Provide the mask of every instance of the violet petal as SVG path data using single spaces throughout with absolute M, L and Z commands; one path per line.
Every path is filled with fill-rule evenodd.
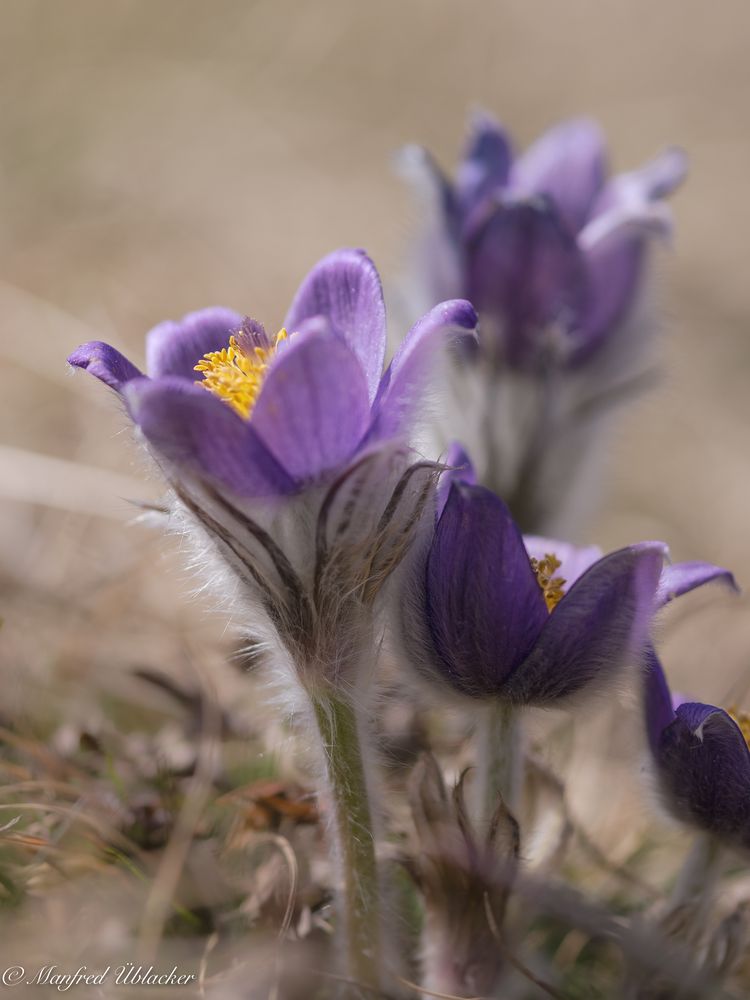
M 302 481 L 315 478 L 349 459 L 362 439 L 368 423 L 370 411 L 366 381 L 358 358 L 345 340 L 328 328 L 322 320 L 313 320 L 300 328 L 289 340 L 283 352 L 279 352 L 266 377 L 251 416 L 253 428 L 293 479 Z
M 676 718 L 663 732 L 658 750 L 657 765 L 662 787 L 673 811 L 681 818 L 719 836 L 750 846 L 750 752 L 740 729 L 726 712 L 716 706 L 698 703 L 684 703 L 676 709 Z
M 483 200 L 507 184 L 512 158 L 511 145 L 507 134 L 491 115 L 480 110 L 472 118 L 467 142 L 456 174 L 456 191 L 461 210 L 467 215 Z
M 306 277 L 298 290 L 288 313 L 284 324 L 289 334 L 295 333 L 304 322 L 317 316 L 323 316 L 333 331 L 344 339 L 359 360 L 367 382 L 370 401 L 374 399 L 382 372 L 386 343 L 386 326 L 385 307 L 380 279 L 374 264 L 364 251 L 356 249 L 341 249 L 330 254 L 319 262 Z
M 571 325 L 581 310 L 585 291 L 583 260 L 575 240 L 551 204 L 543 199 L 499 205 L 473 237 L 470 258 L 469 297 L 481 314 L 498 317 L 507 355 L 511 364 L 522 364 L 536 356 L 539 335 L 552 324 Z
M 477 696 L 502 694 L 505 679 L 527 656 L 548 617 L 546 606 L 521 537 L 506 505 L 490 491 L 479 486 L 453 484 L 435 533 L 426 568 L 427 616 L 437 667 L 450 683 L 464 693 Z
M 178 376 L 195 381 L 200 379 L 200 375 L 194 371 L 195 366 L 206 353 L 218 351 L 227 346 L 231 335 L 241 327 L 244 318 L 239 314 L 223 307 L 210 307 L 186 315 L 178 321 L 164 321 L 150 330 L 146 338 L 147 373 L 154 378 L 166 375 Z
M 658 589 L 657 600 L 661 607 L 673 599 L 691 591 L 707 583 L 714 581 L 720 581 L 735 591 L 739 590 L 733 574 L 727 570 L 709 563 L 697 561 L 692 561 L 665 565 Z
M 641 651 L 648 637 L 648 630 L 655 605 L 656 592 L 666 550 L 660 543 L 644 543 L 619 550 L 604 557 L 583 574 L 552 611 L 532 651 L 526 660 L 505 682 L 505 696 L 518 704 L 548 704 L 572 694 L 604 675 L 614 675 L 632 653 Z
M 595 122 L 585 119 L 577 119 L 562 123 L 546 132 L 517 160 L 512 173 L 512 189 L 520 196 L 543 194 L 551 198 L 563 218 L 574 233 L 579 231 L 588 217 L 595 200 L 604 183 L 606 172 L 606 152 L 603 134 Z
M 396 436 L 401 433 L 421 401 L 427 379 L 431 371 L 437 349 L 451 338 L 474 337 L 478 320 L 473 306 L 467 301 L 459 299 L 441 303 L 420 319 L 407 334 L 382 378 L 373 408 L 373 422 L 368 438 L 374 440 Z
M 207 478 L 241 496 L 262 497 L 293 492 L 296 485 L 268 450 L 250 423 L 240 417 L 224 402 L 207 390 L 178 376 L 165 376 L 159 379 L 139 378 L 127 384 L 124 395 L 130 414 L 151 446 L 170 463 L 203 478 Z
M 106 343 L 98 341 L 91 341 L 80 346 L 68 356 L 67 360 L 70 365 L 85 370 L 117 392 L 121 393 L 125 385 L 133 379 L 142 377 L 140 370 L 118 351 Z

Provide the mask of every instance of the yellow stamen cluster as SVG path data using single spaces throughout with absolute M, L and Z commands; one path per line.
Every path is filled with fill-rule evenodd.
M 221 350 L 205 354 L 193 370 L 202 373 L 203 378 L 197 382 L 224 400 L 243 418 L 248 418 L 256 402 L 268 368 L 280 343 L 287 339 L 287 330 L 281 329 L 273 343 L 266 347 L 254 346 L 246 349 L 234 335 L 230 337 L 229 345 Z
M 548 553 L 540 560 L 531 557 L 531 565 L 544 596 L 548 611 L 552 611 L 563 597 L 566 580 L 553 574 L 562 566 L 560 560 L 553 554 Z
M 731 718 L 736 722 L 749 748 L 750 748 L 750 713 L 742 711 L 735 705 L 728 707 L 727 711 Z

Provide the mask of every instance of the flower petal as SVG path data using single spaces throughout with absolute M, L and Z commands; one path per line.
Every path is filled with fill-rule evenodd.
M 426 569 L 426 611 L 437 669 L 458 691 L 475 696 L 502 694 L 505 677 L 527 656 L 547 618 L 546 606 L 519 532 L 505 504 L 489 490 L 465 484 L 453 484 L 431 546 Z
M 305 278 L 298 291 L 287 315 L 285 326 L 290 334 L 298 330 L 302 323 L 317 316 L 324 316 L 331 329 L 346 341 L 360 362 L 367 381 L 370 402 L 374 399 L 382 372 L 386 342 L 386 326 L 385 307 L 380 279 L 374 264 L 363 250 L 344 249 L 335 252 L 322 259 Z
M 715 580 L 721 581 L 735 591 L 740 591 L 732 572 L 709 563 L 697 561 L 693 561 L 666 565 L 663 570 L 656 599 L 661 607 L 673 599 Z
M 293 479 L 302 481 L 314 478 L 348 460 L 354 453 L 367 427 L 370 411 L 366 381 L 359 361 L 347 342 L 331 330 L 323 319 L 297 325 L 297 332 L 291 336 L 285 349 L 278 354 L 266 377 L 251 417 L 251 425 Z
M 512 158 L 511 144 L 506 133 L 490 114 L 480 111 L 473 115 L 470 125 L 469 136 L 456 174 L 456 191 L 461 210 L 466 214 L 470 213 L 480 202 L 505 186 L 508 180 Z
M 557 323 L 570 325 L 582 307 L 585 288 L 583 261 L 575 240 L 551 204 L 543 199 L 499 205 L 474 235 L 470 249 L 469 296 L 485 322 L 494 320 L 499 326 L 498 335 L 503 338 L 510 364 L 522 364 L 536 357 L 540 337 L 548 326 Z
M 92 341 L 82 345 L 69 355 L 67 360 L 70 365 L 87 371 L 120 394 L 125 386 L 132 379 L 142 377 L 142 373 L 127 358 L 114 348 L 104 342 Z
M 675 720 L 675 713 L 671 693 L 663 670 L 654 648 L 650 643 L 645 652 L 644 707 L 647 735 L 653 753 L 657 754 L 663 731 Z
M 675 721 L 663 732 L 658 751 L 657 764 L 661 784 L 673 812 L 681 819 L 719 836 L 750 846 L 750 751 L 738 726 L 725 711 L 715 706 L 697 703 L 684 703 L 677 708 Z
M 367 439 L 376 440 L 396 436 L 402 432 L 421 400 L 437 348 L 451 337 L 474 337 L 478 320 L 473 306 L 467 301 L 459 299 L 441 303 L 420 319 L 407 334 L 382 378 L 373 408 L 373 423 Z
M 477 475 L 470 457 L 461 444 L 453 442 L 449 447 L 442 463 L 447 467 L 440 477 L 437 490 L 436 517 L 440 517 L 446 504 L 452 483 L 464 483 L 470 485 L 478 485 Z
M 260 497 L 294 492 L 295 484 L 265 446 L 250 423 L 239 417 L 230 407 L 208 391 L 178 376 L 165 376 L 159 379 L 139 378 L 128 383 L 124 395 L 130 414 L 151 446 L 169 462 L 200 477 L 209 479 L 241 496 Z
M 634 301 L 640 284 L 647 244 L 654 236 L 663 238 L 670 236 L 672 224 L 671 211 L 661 201 L 681 183 L 687 171 L 686 157 L 680 149 L 671 148 L 638 170 L 616 176 L 603 189 L 593 208 L 591 219 L 580 233 L 579 244 L 584 254 L 588 279 L 588 300 L 581 324 L 582 330 L 581 343 L 573 361 L 584 361 L 599 344 L 609 330 L 623 319 Z
M 579 577 L 603 556 L 601 548 L 595 545 L 580 547 L 567 543 L 538 536 L 524 535 L 524 542 L 530 557 L 539 560 L 543 559 L 547 554 L 552 554 L 560 560 L 561 565 L 555 574 L 565 580 L 566 590 L 569 590 Z
M 544 194 L 552 199 L 561 215 L 574 234 L 582 228 L 603 185 L 606 173 L 606 155 L 604 138 L 598 124 L 586 119 L 577 119 L 559 124 L 542 135 L 517 161 L 512 171 L 512 187 L 521 196 Z
M 206 353 L 220 350 L 228 345 L 230 335 L 241 327 L 244 318 L 232 310 L 221 307 L 210 307 L 186 315 L 180 320 L 162 322 L 149 331 L 146 338 L 147 373 L 154 378 L 166 375 L 175 375 L 195 381 L 199 378 L 193 368 Z
M 626 658 L 646 643 L 666 547 L 658 543 L 642 543 L 607 555 L 588 570 L 567 593 L 552 612 L 528 658 L 505 682 L 505 696 L 517 704 L 547 704 L 572 694 L 603 675 L 612 675 L 620 668 Z

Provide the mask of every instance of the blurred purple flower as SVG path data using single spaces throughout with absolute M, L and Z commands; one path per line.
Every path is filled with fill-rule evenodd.
M 567 120 L 548 131 L 518 158 L 514 157 L 510 140 L 500 125 L 486 113 L 475 114 L 454 181 L 448 180 L 425 151 L 412 147 L 404 163 L 428 197 L 434 213 L 420 263 L 424 282 L 432 299 L 463 294 L 475 304 L 482 321 L 482 349 L 497 365 L 527 370 L 552 365 L 568 367 L 583 364 L 626 318 L 641 290 L 645 254 L 650 238 L 670 233 L 671 215 L 663 200 L 684 180 L 687 159 L 679 149 L 671 148 L 637 170 L 608 178 L 605 140 L 597 124 L 586 119 Z
M 645 686 L 645 711 L 647 732 L 659 788 L 667 808 L 679 820 L 731 843 L 750 848 L 750 750 L 748 746 L 750 719 L 743 715 L 734 716 L 718 706 L 692 702 L 674 704 L 663 669 L 653 648 L 649 648 Z
M 629 655 L 640 655 L 648 640 L 654 614 L 669 600 L 712 579 L 729 576 L 725 570 L 701 562 L 664 566 L 668 551 L 662 542 L 634 544 L 604 556 L 597 547 L 577 548 L 565 543 L 521 534 L 504 502 L 488 489 L 467 482 L 460 471 L 454 474 L 428 550 L 410 581 L 409 599 L 402 602 L 402 632 L 407 654 L 417 667 L 463 694 L 481 698 L 495 697 L 512 704 L 549 704 L 615 672 Z
M 467 301 L 442 302 L 413 326 L 384 375 L 382 369 L 386 343 L 385 309 L 379 276 L 371 260 L 360 250 L 340 250 L 321 260 L 302 283 L 276 339 L 269 338 L 262 325 L 224 308 L 209 308 L 157 326 L 147 335 L 147 377 L 110 345 L 95 341 L 83 345 L 69 356 L 70 364 L 89 371 L 121 395 L 131 417 L 159 458 L 180 470 L 186 470 L 244 498 L 291 494 L 336 473 L 376 444 L 406 435 L 436 343 L 448 333 L 471 334 L 476 326 L 476 313 Z

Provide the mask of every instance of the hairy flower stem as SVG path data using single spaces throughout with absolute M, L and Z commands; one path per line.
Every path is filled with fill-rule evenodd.
M 379 988 L 382 970 L 380 939 L 380 888 L 376 860 L 371 809 L 360 735 L 360 724 L 354 707 L 347 699 L 338 696 L 314 697 L 312 702 L 324 753 L 332 815 L 331 830 L 340 869 L 339 919 L 345 946 L 345 971 L 348 978 L 359 983 L 370 993 Z
M 515 815 L 521 790 L 523 759 L 518 711 L 502 701 L 493 701 L 485 709 L 477 728 L 476 744 L 478 817 L 481 829 L 488 829 L 501 797 L 509 811 Z

